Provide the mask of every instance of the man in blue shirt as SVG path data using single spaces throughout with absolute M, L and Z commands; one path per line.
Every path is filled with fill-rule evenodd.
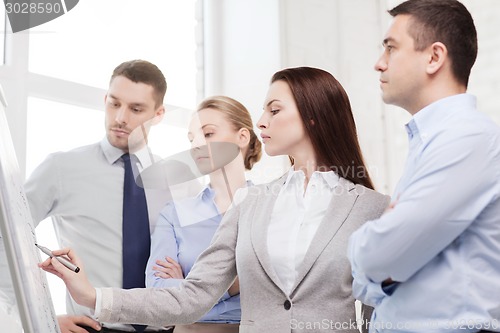
M 351 236 L 348 250 L 354 276 L 353 291 L 355 297 L 375 308 L 370 325 L 370 332 L 477 332 L 500 331 L 500 129 L 488 117 L 477 111 L 475 97 L 466 93 L 469 75 L 477 54 L 477 37 L 473 19 L 465 7 L 456 0 L 408 0 L 388 12 L 395 17 L 383 41 L 384 51 L 374 68 L 380 72 L 380 84 L 384 102 L 402 107 L 413 116 L 406 126 L 409 138 L 409 153 L 404 172 L 395 190 L 392 207 L 381 218 L 368 222 Z

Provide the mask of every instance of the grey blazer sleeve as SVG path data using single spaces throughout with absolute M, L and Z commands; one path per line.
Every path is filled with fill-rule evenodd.
M 99 320 L 105 322 L 113 322 L 143 324 L 162 326 L 193 323 L 199 319 L 213 307 L 235 280 L 237 273 L 236 269 L 235 252 L 238 230 L 239 206 L 237 205 L 227 211 L 209 247 L 201 254 L 183 283 L 178 287 L 160 289 L 156 288 L 127 290 L 111 288 L 105 288 L 101 289 L 102 294 L 101 311 L 99 315 Z
M 379 218 L 382 215 L 389 205 L 391 200 L 390 196 L 378 194 L 377 192 L 365 190 L 370 194 L 369 199 L 363 202 L 366 207 L 372 207 L 372 212 L 368 213 L 364 222 L 363 223 L 367 222 L 367 221 Z M 361 332 L 364 333 L 368 333 L 370 325 L 371 318 L 373 311 L 373 307 L 362 303 L 361 308 L 361 317 L 362 321 Z

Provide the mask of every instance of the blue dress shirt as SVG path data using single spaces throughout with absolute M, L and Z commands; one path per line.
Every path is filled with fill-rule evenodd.
M 366 304 L 374 306 L 370 332 L 433 332 L 452 331 L 475 332 L 481 329 L 500 331 L 500 129 L 486 116 L 476 110 L 476 98 L 465 93 L 439 100 L 416 113 L 406 127 L 409 135 L 410 147 L 407 163 L 402 177 L 396 188 L 393 199 L 398 201 L 395 208 L 378 219 L 365 224 L 351 236 L 348 249 L 354 277 L 353 295 Z M 381 283 L 388 278 L 398 282 L 387 289 L 381 289 Z
M 209 245 L 222 219 L 214 202 L 215 192 L 208 186 L 195 197 L 171 202 L 162 210 L 151 240 L 151 254 L 146 269 L 146 287 L 165 288 L 179 286 L 183 279 L 165 279 L 154 276 L 153 266 L 158 259 L 165 260 L 166 255 L 177 261 L 182 269 L 184 276 L 189 273 L 198 257 Z M 239 323 L 241 318 L 240 295 L 231 296 L 226 292 L 216 305 L 204 316 L 200 320 L 200 322 L 227 323 Z

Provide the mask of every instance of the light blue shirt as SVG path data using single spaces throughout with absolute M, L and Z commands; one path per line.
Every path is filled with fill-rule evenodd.
M 454 331 L 475 332 L 482 329 L 500 332 L 500 129 L 487 117 L 476 110 L 476 98 L 465 93 L 440 100 L 417 112 L 407 126 L 410 143 L 408 162 L 392 199 L 398 200 L 395 208 L 378 219 L 366 223 L 350 237 L 348 254 L 353 270 L 353 294 L 359 300 L 375 307 L 369 332 L 431 332 Z M 400 282 L 384 293 L 380 283 L 388 278 Z
M 215 193 L 211 187 L 207 187 L 195 197 L 169 203 L 162 211 L 151 239 L 151 253 L 146 269 L 146 287 L 165 288 L 179 286 L 184 279 L 165 279 L 154 276 L 153 268 L 157 259 L 164 260 L 167 255 L 179 263 L 185 277 L 189 273 L 198 257 L 209 245 L 222 219 L 214 202 Z M 240 298 L 239 294 L 232 297 L 226 292 L 216 305 L 204 316 L 200 320 L 200 322 L 235 323 L 239 323 L 241 316 Z

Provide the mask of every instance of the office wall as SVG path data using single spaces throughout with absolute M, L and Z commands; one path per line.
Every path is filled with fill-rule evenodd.
M 247 107 L 255 124 L 261 115 L 264 100 L 271 75 L 281 68 L 281 47 L 280 4 L 279 0 L 205 0 L 204 5 L 205 35 L 204 41 L 205 57 L 205 96 L 221 94 L 237 99 Z M 287 166 L 286 159 L 282 157 L 270 158 L 264 154 L 262 159 L 248 175 L 256 183 L 266 182 L 278 177 L 283 173 Z
M 387 0 L 281 0 L 282 40 L 282 67 L 307 65 L 323 68 L 332 72 L 344 86 L 350 97 L 358 128 L 362 148 L 378 190 L 387 193 L 391 193 L 402 171 L 407 150 L 407 140 L 404 125 L 409 119 L 409 115 L 399 108 L 384 105 L 381 101 L 377 74 L 372 67 L 382 51 L 381 42 L 391 17 L 385 11 L 403 1 Z M 473 16 L 478 30 L 479 46 L 479 55 L 471 76 L 469 92 L 478 96 L 478 104 L 481 111 L 487 113 L 500 124 L 500 33 L 500 22 L 498 18 L 500 14 L 500 0 L 462 0 Z

